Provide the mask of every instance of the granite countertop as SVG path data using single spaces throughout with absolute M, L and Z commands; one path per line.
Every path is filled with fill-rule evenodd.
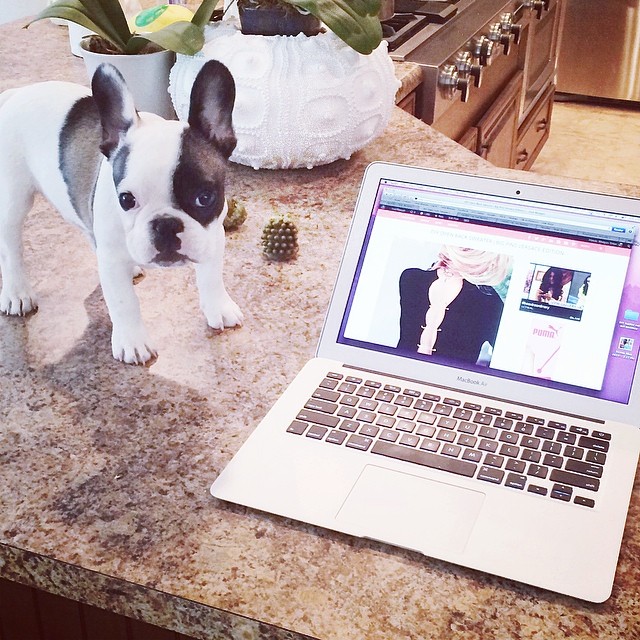
M 0 317 L 0 576 L 201 638 L 276 639 L 311 637 L 333 640 L 560 638 L 640 638 L 640 487 L 636 482 L 612 598 L 602 605 L 592 605 L 448 564 L 378 543 L 364 541 L 216 501 L 208 494 L 211 483 L 302 364 L 313 354 L 363 171 L 369 161 L 383 160 L 494 175 L 512 175 L 493 167 L 397 108 L 386 134 L 349 160 L 310 170 L 259 171 L 236 165 L 229 172 L 228 193 L 244 200 L 250 215 L 245 225 L 228 235 L 225 268 L 227 288 L 245 312 L 245 326 L 216 335 L 208 335 L 198 305 L 193 272 L 187 268 L 150 271 L 137 289 L 148 328 L 161 349 L 158 361 L 149 368 L 122 365 L 110 358 L 109 326 L 92 251 L 78 231 L 63 223 L 50 206 L 39 198 L 26 227 L 26 260 L 41 302 L 38 313 L 26 319 Z M 22 32 L 17 24 L 0 27 L 3 66 L 0 70 L 0 89 L 54 77 L 86 82 L 82 62 L 69 55 L 64 30 L 46 22 Z M 260 232 L 273 207 L 296 216 L 300 232 L 300 255 L 294 263 L 267 263 L 259 251 Z M 632 187 L 586 184 L 532 175 L 532 180 L 640 195 Z

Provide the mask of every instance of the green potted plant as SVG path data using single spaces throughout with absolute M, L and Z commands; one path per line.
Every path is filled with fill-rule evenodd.
M 381 0 L 237 0 L 238 9 L 243 33 L 263 35 L 295 35 L 299 33 L 313 35 L 319 32 L 321 22 L 358 53 L 368 54 L 377 48 L 382 39 L 382 30 L 378 16 L 381 6 Z M 289 26 L 289 17 L 298 20 L 301 16 L 304 24 L 299 28 Z M 264 23 L 265 30 L 260 30 L 259 23 Z
M 119 0 L 55 0 L 34 17 L 26 27 L 36 21 L 49 18 L 62 19 L 83 26 L 98 36 L 93 38 L 90 47 L 96 52 L 119 55 L 134 55 L 154 50 L 167 50 L 192 56 L 201 49 L 204 43 L 203 30 L 214 10 L 217 0 L 203 0 L 191 21 L 181 21 L 175 22 L 155 32 L 141 34 L 132 32 Z
M 190 21 L 183 20 L 174 22 L 159 30 L 152 32 L 137 33 L 132 30 L 119 0 L 56 0 L 38 14 L 26 27 L 36 21 L 49 18 L 60 19 L 82 26 L 92 32 L 90 36 L 83 39 L 80 45 L 89 78 L 101 62 L 109 62 L 118 68 L 127 82 L 138 109 L 142 111 L 150 111 L 169 118 L 175 117 L 172 103 L 168 93 L 169 74 L 177 53 L 194 56 L 204 45 L 204 28 L 213 13 L 217 0 L 203 0 Z

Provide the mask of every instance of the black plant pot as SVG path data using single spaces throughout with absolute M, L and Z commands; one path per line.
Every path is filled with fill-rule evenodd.
M 239 6 L 239 14 L 242 33 L 249 35 L 259 35 L 270 36 L 275 35 L 294 36 L 302 33 L 308 36 L 317 35 L 321 30 L 320 20 L 311 14 L 303 14 L 296 10 L 286 9 L 280 6 L 258 7 L 248 6 Z

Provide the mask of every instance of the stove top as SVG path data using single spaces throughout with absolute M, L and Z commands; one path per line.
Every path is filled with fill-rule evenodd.
M 388 50 L 391 52 L 429 25 L 444 24 L 459 11 L 456 5 L 459 0 L 395 0 L 395 14 L 390 18 L 382 22 L 383 36 L 388 44 Z

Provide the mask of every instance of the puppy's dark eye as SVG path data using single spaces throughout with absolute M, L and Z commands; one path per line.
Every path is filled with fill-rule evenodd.
M 198 207 L 206 208 L 207 207 L 211 207 L 215 202 L 216 198 L 216 194 L 212 191 L 204 190 L 197 195 L 193 203 Z
M 124 211 L 128 211 L 136 206 L 136 200 L 132 193 L 128 192 L 124 192 L 119 195 L 119 201 L 120 205 Z

